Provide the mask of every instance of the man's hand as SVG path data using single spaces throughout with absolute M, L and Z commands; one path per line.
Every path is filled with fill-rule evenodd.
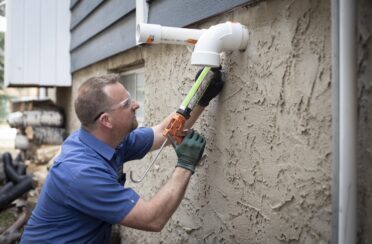
M 176 165 L 176 167 L 181 167 L 191 171 L 193 174 L 196 166 L 200 160 L 204 150 L 206 143 L 205 139 L 199 133 L 195 131 L 190 129 L 184 138 L 182 142 L 178 145 L 174 145 L 175 150 L 178 157 L 178 161 Z
M 200 106 L 204 107 L 208 106 L 210 101 L 219 94 L 222 89 L 223 89 L 224 83 L 221 73 L 221 68 L 212 68 L 211 70 L 213 73 L 210 83 L 208 87 L 201 98 L 198 103 Z M 203 69 L 200 69 L 197 74 L 195 78 L 196 81 Z

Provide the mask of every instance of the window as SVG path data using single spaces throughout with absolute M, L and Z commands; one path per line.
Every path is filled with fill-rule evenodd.
M 132 70 L 121 74 L 121 82 L 127 90 L 131 95 L 131 97 L 139 103 L 140 107 L 136 112 L 136 115 L 139 126 L 143 126 L 144 120 L 144 110 L 145 112 L 144 103 L 144 69 L 142 68 L 140 69 Z

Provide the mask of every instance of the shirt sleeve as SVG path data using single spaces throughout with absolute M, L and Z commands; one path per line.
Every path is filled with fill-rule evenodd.
M 67 198 L 65 201 L 67 205 L 90 216 L 112 224 L 119 223 L 132 209 L 140 198 L 138 194 L 131 188 L 123 188 L 108 168 L 91 166 L 93 167 L 87 167 L 80 171 L 67 186 Z
M 153 144 L 154 136 L 152 128 L 146 128 L 142 127 L 144 128 L 139 128 L 130 133 L 119 146 L 118 149 L 118 153 L 122 162 L 139 159 L 143 158 L 149 151 L 151 148 Z

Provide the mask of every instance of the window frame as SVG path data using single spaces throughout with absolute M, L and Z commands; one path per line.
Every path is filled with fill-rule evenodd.
M 122 72 L 120 72 L 118 73 L 121 79 L 124 76 L 135 75 L 135 92 L 133 95 L 133 91 L 129 91 L 133 99 L 137 101 L 137 102 L 141 102 L 140 104 L 140 108 L 142 108 L 143 112 L 143 116 L 139 117 L 137 115 L 137 120 L 140 127 L 144 125 L 145 117 L 145 91 L 143 91 L 143 101 L 138 101 L 137 98 L 137 80 L 138 74 L 143 74 L 143 82 L 145 82 L 144 73 L 145 75 L 145 68 L 143 67 L 139 67 L 141 68 L 137 68 Z M 125 86 L 122 81 L 120 81 L 122 85 L 123 84 Z M 145 83 L 144 86 L 145 88 Z

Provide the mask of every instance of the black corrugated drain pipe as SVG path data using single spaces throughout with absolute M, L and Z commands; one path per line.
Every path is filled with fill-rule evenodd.
M 0 190 L 1 193 L 0 198 L 0 210 L 4 209 L 12 202 L 16 199 L 20 197 L 25 193 L 34 188 L 33 180 L 30 175 L 19 175 L 15 167 L 14 167 L 10 153 L 4 153 L 2 157 L 4 167 L 4 171 L 9 182 L 4 186 Z

